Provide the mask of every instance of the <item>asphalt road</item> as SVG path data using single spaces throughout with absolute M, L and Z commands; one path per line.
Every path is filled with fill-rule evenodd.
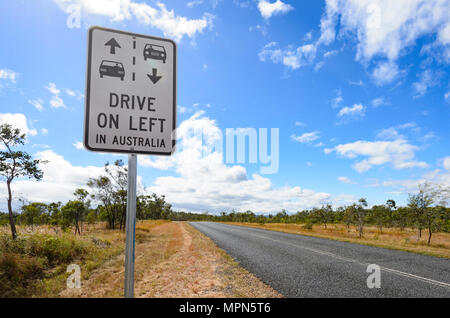
M 208 222 L 191 222 L 193 226 L 209 237 L 244 267 L 286 297 L 450 297 L 450 260 L 417 254 L 311 237 L 252 228 Z M 367 272 L 368 264 L 377 264 L 380 269 L 380 288 L 368 288 L 367 279 L 373 272 Z

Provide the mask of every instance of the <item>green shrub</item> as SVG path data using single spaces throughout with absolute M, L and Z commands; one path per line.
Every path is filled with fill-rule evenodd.
M 6 253 L 1 255 L 0 256 L 0 298 L 7 297 L 27 297 L 32 295 L 33 287 L 33 282 L 44 277 L 45 262 L 46 261 L 40 258 L 34 258 L 27 256 L 18 254 Z
M 308 230 L 312 230 L 313 228 L 313 224 L 312 222 L 308 222 L 306 223 L 301 227 L 304 229 Z
M 42 257 L 46 258 L 49 264 L 52 265 L 68 263 L 74 259 L 82 257 L 88 253 L 88 245 L 84 242 L 65 237 L 57 237 L 46 235 L 33 235 L 28 241 L 28 252 L 31 256 Z
M 9 236 L 3 235 L 0 239 L 0 251 L 3 253 L 13 253 L 37 257 L 46 259 L 47 263 L 52 266 L 53 265 L 68 263 L 74 259 L 81 258 L 88 254 L 91 244 L 65 236 L 60 237 L 48 235 L 36 234 L 32 235 L 20 237 L 13 241 Z

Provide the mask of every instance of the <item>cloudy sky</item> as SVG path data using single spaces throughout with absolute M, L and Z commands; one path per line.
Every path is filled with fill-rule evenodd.
M 178 149 L 173 157 L 139 156 L 138 174 L 142 190 L 164 194 L 177 210 L 213 212 L 250 209 L 255 212 L 295 211 L 328 202 L 338 205 L 349 204 L 361 197 L 366 197 L 371 205 L 381 203 L 391 198 L 403 204 L 409 192 L 415 191 L 418 183 L 427 180 L 450 185 L 450 91 L 449 74 L 450 52 L 450 0 L 349 0 L 345 1 L 239 0 L 146 1 L 142 0 L 6 0 L 0 2 L 0 41 L 0 121 L 12 124 L 27 133 L 26 151 L 49 161 L 43 168 L 46 177 L 40 182 L 17 180 L 14 184 L 14 193 L 31 201 L 65 201 L 71 199 L 74 188 L 85 186 L 87 179 L 102 173 L 102 165 L 125 156 L 87 152 L 82 146 L 87 29 L 93 25 L 170 38 L 178 42 Z M 213 145 L 228 128 L 279 128 L 279 170 L 273 174 L 261 174 L 264 163 L 227 163 Z M 203 130 L 203 139 L 189 132 L 199 129 Z M 5 186 L 1 184 L 2 197 L 6 196 Z M 2 198 L 0 210 L 6 205 Z

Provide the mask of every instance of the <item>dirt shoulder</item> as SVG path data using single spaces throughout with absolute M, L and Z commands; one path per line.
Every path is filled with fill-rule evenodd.
M 147 227 L 144 222 L 137 225 L 135 273 L 135 297 L 245 297 L 283 297 L 255 276 L 244 269 L 222 250 L 217 247 L 210 239 L 185 222 L 168 222 Z M 123 293 L 124 253 L 107 262 L 91 274 L 87 280 L 82 281 L 82 288 L 66 290 L 61 293 L 60 297 L 122 297 Z

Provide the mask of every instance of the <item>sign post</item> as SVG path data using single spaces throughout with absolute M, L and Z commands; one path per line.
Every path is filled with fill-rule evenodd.
M 133 298 L 134 294 L 134 272 L 135 250 L 135 236 L 136 214 L 136 198 L 137 176 L 137 156 L 131 153 L 128 157 L 128 179 L 127 202 L 126 229 L 126 237 L 125 260 L 125 280 L 124 285 L 125 293 L 124 291 L 125 298 Z
M 131 298 L 134 294 L 134 271 L 137 175 L 137 155 L 170 155 L 175 151 L 176 105 L 176 44 L 172 40 L 98 27 L 91 27 L 88 32 L 88 47 L 85 103 L 84 146 L 91 151 L 121 153 L 128 153 L 128 184 L 126 225 L 125 274 L 124 297 Z

